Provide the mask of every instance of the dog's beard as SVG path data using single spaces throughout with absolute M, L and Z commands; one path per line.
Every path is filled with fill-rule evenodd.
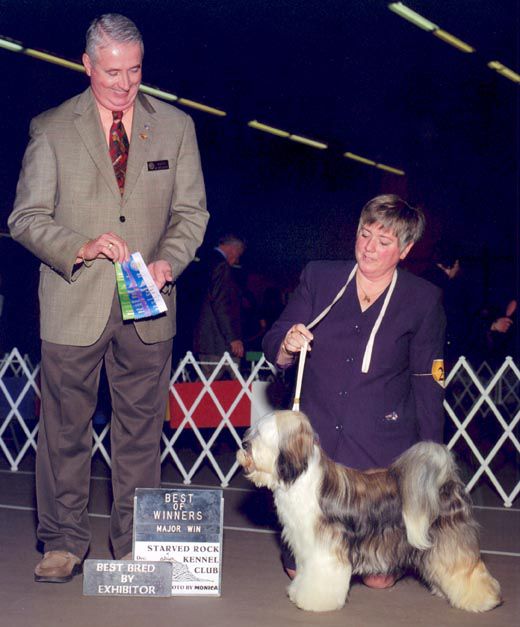
M 246 478 L 259 487 L 266 487 L 273 490 L 276 486 L 276 479 L 274 469 L 274 457 L 269 450 L 259 450 L 259 446 L 254 447 L 252 446 L 245 449 L 240 449 L 237 453 L 237 461 L 244 469 Z

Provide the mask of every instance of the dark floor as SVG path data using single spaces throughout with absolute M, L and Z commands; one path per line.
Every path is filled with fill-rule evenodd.
M 222 593 L 221 598 L 177 597 L 169 599 L 152 598 L 86 597 L 82 595 L 82 577 L 77 577 L 67 585 L 34 584 L 32 571 L 39 557 L 36 547 L 35 524 L 34 478 L 31 462 L 29 458 L 21 472 L 13 473 L 6 468 L 0 470 L 0 624 L 12 627 L 53 627 L 63 625 L 81 627 L 107 625 L 131 627 L 158 627 L 178 625 L 185 627 L 245 626 L 249 627 L 307 625 L 371 627 L 416 626 L 498 627 L 516 625 L 520 614 L 520 508 L 504 509 L 490 490 L 476 491 L 476 515 L 482 526 L 482 544 L 484 559 L 491 572 L 501 583 L 505 602 L 501 607 L 480 616 L 453 609 L 444 601 L 432 595 L 415 578 L 407 577 L 388 590 L 373 590 L 353 581 L 348 603 L 342 611 L 323 614 L 306 613 L 293 606 L 284 593 L 288 581 L 279 564 L 277 527 L 269 493 L 252 488 L 241 476 L 236 476 L 225 490 L 225 518 Z M 92 494 L 90 509 L 93 535 L 90 557 L 111 558 L 107 542 L 110 493 L 106 467 L 96 460 L 93 467 Z M 197 485 L 215 485 L 216 481 L 209 468 L 202 468 L 197 478 Z M 166 486 L 179 481 L 173 468 L 166 466 L 162 474 Z

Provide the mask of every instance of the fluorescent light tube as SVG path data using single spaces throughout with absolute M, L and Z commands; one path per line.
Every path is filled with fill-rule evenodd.
M 326 149 L 328 148 L 327 144 L 320 142 L 298 135 L 291 134 L 289 137 L 290 140 L 304 144 L 313 147 L 320 149 Z
M 520 83 L 520 75 L 512 70 L 508 68 L 498 61 L 492 61 L 487 64 L 489 68 L 493 69 L 503 76 L 516 83 Z
M 391 11 L 422 29 L 428 31 L 432 31 L 438 28 L 436 24 L 433 23 L 407 7 L 400 2 L 389 3 L 388 7 Z
M 252 128 L 266 132 L 277 136 L 286 138 L 290 136 L 290 133 L 265 124 L 261 123 L 256 120 L 248 122 L 248 126 Z
M 469 53 L 475 52 L 475 49 L 466 43 L 454 36 L 441 29 L 437 29 L 432 34 L 449 44 L 464 52 Z
M 190 107 L 218 116 L 227 116 L 226 112 L 188 99 L 183 98 L 179 98 L 177 103 Z
M 18 52 L 19 52 L 23 50 L 23 46 L 15 42 L 0 38 L 0 47 L 11 51 Z
M 175 95 L 165 91 L 145 85 L 141 84 L 139 88 L 143 93 L 157 97 L 161 99 L 172 101 L 175 101 L 179 98 Z
M 344 157 L 363 163 L 367 165 L 376 166 L 376 162 L 372 160 L 363 157 L 350 152 L 346 152 L 345 154 L 344 152 Z
M 32 57 L 71 69 L 77 71 L 81 72 L 85 72 L 84 66 L 50 54 L 40 51 L 28 48 L 24 50 L 25 54 Z
M 402 170 L 385 165 L 381 163 L 377 163 L 376 166 L 378 168 L 392 173 L 398 175 L 402 176 L 406 173 Z

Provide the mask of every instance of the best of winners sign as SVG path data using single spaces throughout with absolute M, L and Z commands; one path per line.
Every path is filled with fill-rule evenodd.
M 134 561 L 165 562 L 172 562 L 172 595 L 205 595 L 220 596 L 221 590 L 222 541 L 223 527 L 223 502 L 222 489 L 146 489 L 136 489 L 134 500 L 134 519 L 133 552 Z

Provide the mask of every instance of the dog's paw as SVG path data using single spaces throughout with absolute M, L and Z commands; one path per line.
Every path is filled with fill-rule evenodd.
M 344 585 L 340 590 L 335 590 L 336 586 L 329 587 L 310 580 L 297 577 L 288 587 L 287 592 L 290 599 L 296 606 L 303 610 L 318 612 L 322 612 L 338 610 L 342 608 L 346 599 L 346 593 Z

